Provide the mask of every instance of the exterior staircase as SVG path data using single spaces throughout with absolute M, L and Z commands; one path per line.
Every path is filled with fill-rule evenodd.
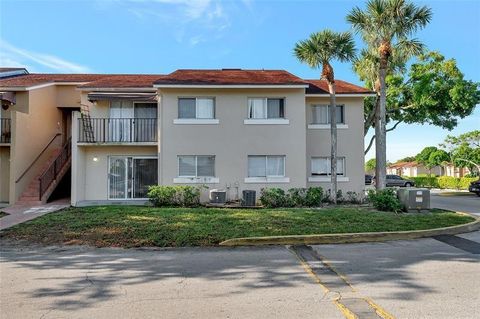
M 38 205 L 45 204 L 48 199 L 60 181 L 68 171 L 71 165 L 71 144 L 69 140 L 61 149 L 54 149 L 49 157 L 39 171 L 39 173 L 32 179 L 18 200 L 14 205 L 25 206 Z

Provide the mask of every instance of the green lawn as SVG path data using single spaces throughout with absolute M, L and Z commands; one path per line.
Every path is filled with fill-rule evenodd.
M 349 207 L 314 209 L 223 209 L 201 208 L 163 208 L 120 206 L 105 206 L 103 207 L 71 208 L 55 213 L 48 214 L 5 231 L 0 236 L 4 238 L 27 240 L 31 242 L 49 244 L 87 244 L 101 247 L 106 246 L 128 247 L 149 246 L 169 247 L 174 246 L 209 246 L 216 245 L 224 240 L 237 237 L 334 233 L 415 230 L 450 226 L 470 222 L 474 218 L 449 212 L 436 210 L 428 214 L 397 214 L 373 211 L 365 208 L 353 208 Z
M 0 211 L 0 218 L 1 218 L 8 215 L 7 213 Z

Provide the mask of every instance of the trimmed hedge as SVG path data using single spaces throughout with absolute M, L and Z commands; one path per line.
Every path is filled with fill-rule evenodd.
M 409 177 L 409 179 L 413 180 L 418 188 L 419 187 L 437 188 L 446 189 L 467 189 L 471 182 L 478 180 L 478 177 L 466 177 L 458 178 L 449 176 L 433 177 L 421 176 L 423 177 Z
M 438 181 L 438 177 L 432 176 L 420 176 L 418 177 L 408 177 L 408 179 L 410 179 L 414 181 L 415 182 L 415 186 L 419 187 L 438 188 L 439 188 Z
M 307 188 L 292 188 L 287 191 L 280 188 L 263 188 L 259 198 L 262 205 L 268 208 L 276 208 L 283 207 L 281 208 L 304 207 L 320 207 L 322 204 L 330 202 L 330 191 L 325 191 L 320 187 L 311 187 Z M 345 198 L 343 195 L 341 190 L 338 190 L 337 195 L 337 203 L 346 203 L 357 204 L 363 202 L 363 196 L 352 191 L 347 192 Z
M 200 195 L 202 187 L 184 186 L 150 186 L 147 195 L 150 201 L 156 207 L 194 207 L 200 205 Z

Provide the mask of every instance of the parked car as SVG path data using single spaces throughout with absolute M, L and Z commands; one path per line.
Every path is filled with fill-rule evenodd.
M 373 176 L 371 175 L 366 174 L 365 177 L 365 185 L 371 185 L 373 182 Z
M 480 178 L 479 180 L 471 182 L 470 186 L 469 187 L 469 192 L 475 193 L 478 196 L 480 196 Z
M 406 179 L 398 175 L 386 175 L 386 186 L 389 187 L 411 187 L 415 185 L 414 181 Z M 374 185 L 376 180 L 374 176 L 373 181 Z

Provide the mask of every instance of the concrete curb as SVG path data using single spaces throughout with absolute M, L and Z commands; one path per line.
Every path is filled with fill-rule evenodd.
M 356 243 L 365 242 L 379 242 L 395 240 L 406 240 L 443 235 L 453 235 L 475 231 L 480 229 L 480 218 L 473 215 L 461 212 L 456 212 L 459 214 L 464 214 L 475 218 L 475 221 L 466 224 L 425 230 L 385 232 L 347 233 L 333 234 L 309 235 L 268 236 L 266 237 L 255 237 L 237 238 L 229 239 L 220 243 L 220 246 L 242 246 L 273 245 L 324 244 Z

